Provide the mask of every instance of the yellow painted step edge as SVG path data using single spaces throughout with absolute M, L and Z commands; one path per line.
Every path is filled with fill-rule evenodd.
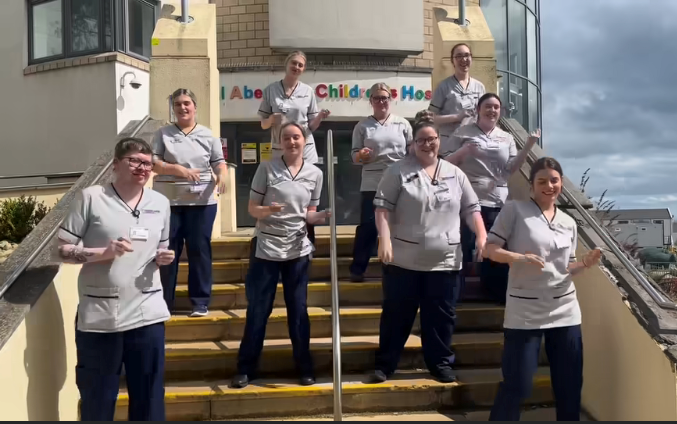
M 245 293 L 245 288 L 244 283 L 228 283 L 226 284 L 214 284 L 212 290 L 212 295 L 220 295 L 234 293 Z M 376 289 L 381 288 L 381 281 L 371 281 L 359 283 L 355 283 L 346 281 L 339 281 L 339 289 L 342 291 L 353 290 Z M 308 291 L 329 291 L 331 288 L 331 283 L 327 282 L 311 282 L 308 286 Z M 183 285 L 176 288 L 176 295 L 183 297 L 188 295 L 188 289 L 187 285 Z M 280 282 L 277 287 L 278 291 L 282 291 L 282 285 Z
M 249 258 L 244 258 L 240 259 L 236 259 L 216 260 L 212 262 L 213 269 L 239 268 L 243 265 L 247 265 L 249 262 Z M 311 264 L 325 265 L 330 263 L 330 258 L 322 257 L 315 257 L 311 260 Z M 346 264 L 352 261 L 352 257 L 339 257 L 337 259 L 339 264 Z M 376 264 L 381 262 L 378 258 L 370 258 L 369 264 Z M 179 267 L 188 268 L 188 263 L 186 262 L 181 262 Z

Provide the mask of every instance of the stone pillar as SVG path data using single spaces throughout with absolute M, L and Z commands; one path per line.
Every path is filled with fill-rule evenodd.
M 161 17 L 158 21 L 152 37 L 152 56 L 150 64 L 150 114 L 152 118 L 168 121 L 170 117 L 169 95 L 178 88 L 186 88 L 192 90 L 197 98 L 197 119 L 199 123 L 210 128 L 215 137 L 220 137 L 219 72 L 217 66 L 216 5 L 198 1 L 191 1 L 189 14 L 194 20 L 186 24 L 181 23 L 177 19 L 181 14 L 180 2 L 172 3 L 164 2 Z M 213 237 L 218 238 L 223 232 L 236 231 L 235 174 L 233 169 L 229 169 L 226 194 L 219 198 L 219 211 L 214 226 Z
M 487 92 L 497 92 L 497 78 L 495 48 L 494 40 L 479 4 L 468 3 L 466 7 L 466 19 L 471 23 L 465 27 L 459 26 L 455 21 L 458 17 L 458 7 L 441 5 L 433 7 L 433 42 L 434 60 L 432 80 L 433 90 L 445 78 L 453 74 L 454 70 L 450 55 L 451 49 L 455 44 L 463 42 L 469 45 L 473 53 L 473 63 L 471 69 L 471 76 L 484 84 Z

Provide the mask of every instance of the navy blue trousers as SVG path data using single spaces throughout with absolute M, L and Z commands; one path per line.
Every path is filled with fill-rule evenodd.
M 213 282 L 212 271 L 212 252 L 211 239 L 213 227 L 217 211 L 217 204 L 205 206 L 175 206 L 171 208 L 171 218 L 169 248 L 175 251 L 175 259 L 173 263 L 167 266 L 161 267 L 161 274 L 165 300 L 171 312 L 174 307 L 175 293 L 179 269 L 179 260 L 183 250 L 184 242 L 188 245 L 187 255 L 188 259 L 188 288 L 190 300 L 193 306 L 208 306 L 210 301 Z
M 485 258 L 480 265 L 480 278 L 482 287 L 485 295 L 491 300 L 505 305 L 508 282 L 509 265 L 495 262 Z M 474 233 L 463 220 L 461 223 L 461 239 L 463 254 L 464 269 L 468 269 L 471 265 L 473 261 L 473 252 L 475 245 L 475 237 Z M 501 209 L 482 206 L 481 213 L 487 234 L 490 231 Z M 461 296 L 462 298 L 465 287 L 465 277 L 462 275 L 461 288 Z
M 165 421 L 165 408 L 164 404 L 165 332 L 164 322 L 123 332 L 111 333 L 95 333 L 76 331 L 77 364 L 76 369 L 76 382 L 81 396 L 81 421 L 113 421 L 119 389 L 121 371 L 124 363 L 129 398 L 128 421 Z
M 537 371 L 542 340 L 545 336 L 545 347 L 550 366 L 551 379 L 556 405 L 557 421 L 580 421 L 581 393 L 583 382 L 583 354 L 581 325 L 572 326 L 539 330 L 524 330 L 506 329 L 502 363 L 503 381 L 500 386 L 491 411 L 490 421 L 519 421 L 522 401 L 531 395 L 534 374 Z
M 451 368 L 456 356 L 450 347 L 456 323 L 456 304 L 459 292 L 459 271 L 434 271 L 430 272 L 414 271 L 389 265 L 384 268 L 382 313 L 380 323 L 380 340 L 375 369 L 383 372 L 389 377 L 396 369 L 406 342 L 409 337 L 420 306 L 420 317 L 422 348 L 425 362 L 431 374 L 436 375 Z
M 255 377 L 258 371 L 258 365 L 265 338 L 267 322 L 269 317 L 272 312 L 279 279 L 281 275 L 287 312 L 287 321 L 289 334 L 293 348 L 293 354 L 297 369 L 301 376 L 313 376 L 313 363 L 310 351 L 310 322 L 307 309 L 308 270 L 310 262 L 308 256 L 286 261 L 271 261 L 260 259 L 255 257 L 256 238 L 253 238 L 250 256 L 250 264 L 245 283 L 246 295 L 248 303 L 245 328 L 238 355 L 238 374 L 246 375 L 251 378 Z
M 376 192 L 361 192 L 361 203 L 360 224 L 356 229 L 353 250 L 353 260 L 350 269 L 350 274 L 361 276 L 366 272 L 371 257 L 375 255 L 378 239 L 378 232 L 375 221 L 375 208 L 373 203 Z

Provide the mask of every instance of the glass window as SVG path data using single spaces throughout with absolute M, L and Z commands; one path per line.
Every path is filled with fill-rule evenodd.
M 86 0 L 72 0 L 71 7 L 71 50 L 74 52 L 80 52 L 95 51 L 99 49 L 100 36 L 101 6 L 100 1 Z
M 530 13 L 527 13 L 527 57 L 528 71 L 527 75 L 531 81 L 538 82 L 538 52 L 537 39 L 538 31 L 535 16 Z
M 529 83 L 528 90 L 528 114 L 529 116 L 528 125 L 524 126 L 529 132 L 533 131 L 540 127 L 540 121 L 539 123 L 540 113 L 540 98 L 539 93 L 537 87 L 533 84 Z
M 150 57 L 151 53 L 151 39 L 155 24 L 155 9 L 154 5 L 142 0 L 128 0 L 128 35 L 129 45 L 128 47 L 130 52 L 144 57 Z
M 509 70 L 518 74 L 526 76 L 527 74 L 526 64 L 527 60 L 527 41 L 526 18 L 527 13 L 525 7 L 522 3 L 513 0 L 509 2 L 508 7 L 509 33 L 508 32 L 509 60 Z
M 507 11 L 506 0 L 483 0 L 481 3 L 482 10 L 495 42 L 495 46 L 497 63 L 497 68 L 502 69 L 508 69 L 507 20 Z
M 33 5 L 31 10 L 32 14 L 32 59 L 42 59 L 61 55 L 63 52 L 63 25 L 62 4 L 61 0 L 54 0 L 49 2 Z
M 536 10 L 536 0 L 527 0 L 527 5 L 535 14 Z

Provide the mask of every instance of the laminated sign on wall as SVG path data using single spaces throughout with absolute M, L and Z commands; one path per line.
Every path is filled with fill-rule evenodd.
M 257 154 L 256 143 L 241 143 L 241 164 L 257 164 Z
M 259 144 L 259 148 L 260 158 L 261 162 L 265 162 L 270 161 L 272 152 L 272 145 L 269 141 L 269 143 L 261 143 Z

